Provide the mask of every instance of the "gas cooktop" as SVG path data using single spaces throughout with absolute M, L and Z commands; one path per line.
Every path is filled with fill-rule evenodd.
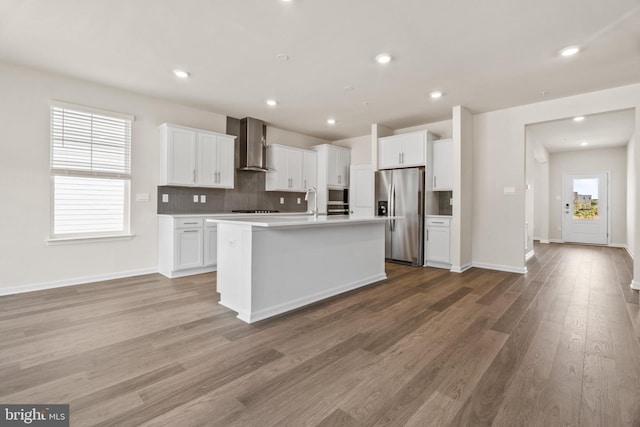
M 232 210 L 232 213 L 279 213 L 279 211 L 277 210 L 257 209 L 255 210 Z

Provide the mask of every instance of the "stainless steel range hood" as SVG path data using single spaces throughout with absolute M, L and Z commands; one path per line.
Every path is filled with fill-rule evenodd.
M 266 163 L 266 125 L 263 121 L 253 118 L 248 117 L 240 120 L 239 139 L 239 166 L 238 170 L 251 171 L 267 172 Z

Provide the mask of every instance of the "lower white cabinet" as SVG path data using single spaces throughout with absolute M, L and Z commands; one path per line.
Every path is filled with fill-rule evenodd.
M 176 217 L 162 214 L 159 218 L 159 272 L 170 278 L 192 275 L 216 270 L 217 260 L 217 228 L 215 224 L 206 224 L 206 217 L 202 216 Z
M 451 264 L 450 251 L 450 217 L 440 216 L 427 216 L 425 223 L 425 266 L 444 268 L 450 268 Z

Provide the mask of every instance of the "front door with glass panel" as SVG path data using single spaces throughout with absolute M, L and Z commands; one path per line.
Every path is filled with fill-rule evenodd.
M 562 239 L 566 242 L 597 244 L 608 244 L 608 199 L 607 195 L 608 183 L 608 173 L 604 173 L 564 174 L 563 179 L 562 224 Z

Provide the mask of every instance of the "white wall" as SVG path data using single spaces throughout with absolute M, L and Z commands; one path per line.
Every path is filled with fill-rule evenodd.
M 635 241 L 634 237 L 635 231 L 636 200 L 637 182 L 636 166 L 634 161 L 635 157 L 636 143 L 636 135 L 639 133 L 637 127 L 627 145 L 627 150 L 626 154 L 627 162 L 627 193 L 626 232 L 626 241 L 627 249 L 633 258 L 635 251 Z
M 328 140 L 317 138 L 278 128 L 271 126 L 267 126 L 267 144 L 277 144 L 296 147 L 305 149 L 317 145 L 330 143 Z
M 540 162 L 536 160 L 534 162 L 534 184 L 533 188 L 534 194 L 534 221 L 533 238 L 543 243 L 549 243 L 549 164 L 548 160 L 544 162 Z
M 606 149 L 598 149 L 552 153 L 550 153 L 549 170 L 549 238 L 553 241 L 560 241 L 562 237 L 561 229 L 562 215 L 562 201 L 557 199 L 562 195 L 563 173 L 610 172 L 610 178 L 609 211 L 611 227 L 610 231 L 612 244 L 625 245 L 627 240 L 626 228 L 627 204 L 627 150 L 625 146 Z
M 357 137 L 334 141 L 332 144 L 352 149 L 351 150 L 351 164 L 372 164 L 371 147 L 371 135 L 365 135 Z
M 472 233 L 473 199 L 472 195 L 473 161 L 474 150 L 473 145 L 473 116 L 468 110 L 460 106 L 455 106 L 453 110 L 452 130 L 453 146 L 453 212 L 451 226 L 451 271 L 461 272 L 472 266 Z
M 519 269 L 524 268 L 524 254 L 523 229 L 525 217 L 524 183 L 525 171 L 525 126 L 529 124 L 580 115 L 585 115 L 636 107 L 636 130 L 640 121 L 640 83 L 627 86 L 589 93 L 475 115 L 473 126 L 474 132 L 473 179 L 473 255 L 474 263 L 498 264 Z M 516 195 L 505 195 L 502 190 L 510 185 L 516 188 Z M 638 242 L 639 218 L 635 217 L 635 238 Z M 640 263 L 636 263 L 638 271 L 634 271 L 634 277 L 640 278 Z M 636 151 L 635 165 L 640 164 L 640 156 Z
M 401 134 L 420 131 L 427 130 L 438 136 L 440 139 L 452 138 L 453 134 L 453 122 L 450 118 L 449 120 L 447 120 L 436 122 L 405 128 L 397 129 L 393 131 L 393 134 Z

